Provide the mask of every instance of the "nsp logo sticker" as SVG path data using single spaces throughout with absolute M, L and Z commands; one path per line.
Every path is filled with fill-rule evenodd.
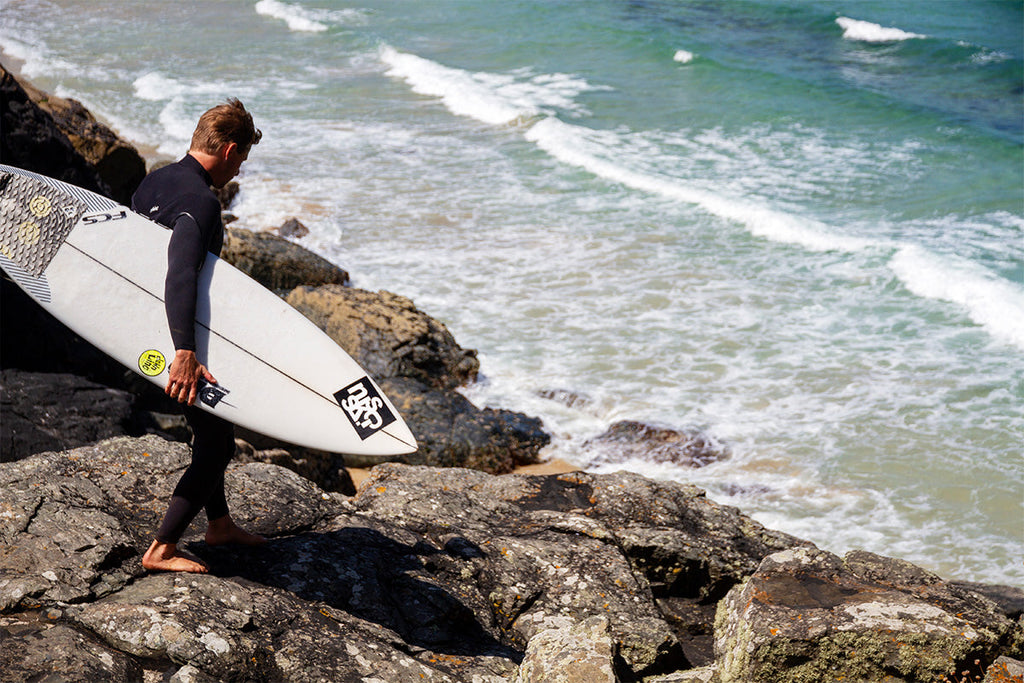
M 200 387 L 198 393 L 198 397 L 200 401 L 211 408 L 216 408 L 217 405 L 223 401 L 224 397 L 231 392 L 217 384 L 211 383 L 204 380 L 200 380 Z M 232 405 L 224 401 L 224 405 Z
M 359 436 L 363 441 L 397 420 L 385 403 L 367 376 L 355 382 L 334 394 L 335 398 Z

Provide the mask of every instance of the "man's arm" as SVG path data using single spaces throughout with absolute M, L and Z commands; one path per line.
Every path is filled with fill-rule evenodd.
M 168 269 L 165 284 L 165 307 L 171 335 L 176 351 L 175 357 L 169 369 L 169 379 L 165 392 L 180 402 L 193 405 L 198 394 L 200 380 L 204 380 L 213 383 L 217 381 L 196 358 L 195 323 L 198 289 L 198 276 L 206 256 L 206 240 L 196 220 L 189 213 L 182 213 L 174 222 L 168 249 Z

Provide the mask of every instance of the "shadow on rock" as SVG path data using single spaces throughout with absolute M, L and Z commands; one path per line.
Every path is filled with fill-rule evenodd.
M 305 600 L 325 604 L 395 632 L 408 644 L 448 655 L 465 656 L 496 656 L 520 662 L 522 653 L 501 643 L 477 618 L 474 611 L 431 576 L 438 566 L 437 558 L 453 553 L 462 556 L 484 554 L 476 545 L 463 539 L 462 544 L 451 540 L 443 550 L 421 540 L 408 544 L 397 541 L 372 528 L 347 527 L 327 532 L 312 532 L 271 540 L 260 548 L 211 547 L 201 543 L 190 544 L 189 549 L 209 563 L 212 573 L 227 578 L 240 578 L 270 587 L 283 589 Z

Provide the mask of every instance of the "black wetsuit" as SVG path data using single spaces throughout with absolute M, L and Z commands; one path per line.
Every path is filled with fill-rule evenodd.
M 198 274 L 209 251 L 219 256 L 224 236 L 220 203 L 210 188 L 212 178 L 194 157 L 187 156 L 180 161 L 152 172 L 142 182 L 132 198 L 132 209 L 173 230 L 168 249 L 168 270 L 165 282 L 165 306 L 172 339 L 176 350 L 196 350 L 195 322 Z M 195 406 L 184 406 L 184 413 L 193 433 L 192 460 L 175 489 L 166 515 L 156 535 L 158 542 L 177 543 L 199 510 L 205 507 L 208 519 L 213 520 L 228 514 L 223 475 L 234 452 L 234 432 L 232 424 Z

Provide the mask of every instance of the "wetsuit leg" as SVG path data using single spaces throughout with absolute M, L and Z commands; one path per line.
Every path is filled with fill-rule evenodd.
M 156 536 L 157 540 L 163 543 L 177 543 L 201 508 L 205 507 L 208 520 L 218 519 L 229 513 L 224 488 L 224 472 L 234 453 L 234 429 L 232 424 L 218 417 L 194 407 L 184 407 L 185 417 L 193 432 L 192 461 L 175 488 L 168 510 Z

